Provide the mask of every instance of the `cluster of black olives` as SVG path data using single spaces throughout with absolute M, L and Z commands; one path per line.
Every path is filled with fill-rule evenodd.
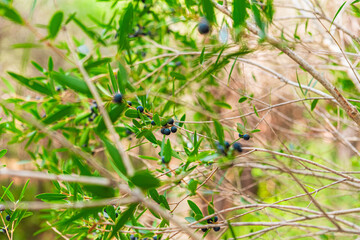
M 216 223 L 218 221 L 218 217 L 216 216 L 213 218 L 211 218 L 207 220 L 208 225 L 209 224 Z M 213 230 L 217 232 L 218 231 L 220 230 L 220 227 L 213 227 Z M 202 228 L 201 230 L 204 232 L 205 232 L 209 229 L 207 228 Z
M 174 121 L 171 117 L 165 124 L 163 124 L 161 131 L 162 134 L 166 135 L 170 135 L 171 131 L 173 133 L 175 133 L 177 132 L 177 128 L 174 124 Z M 150 123 L 153 125 L 155 125 L 155 122 L 153 121 Z

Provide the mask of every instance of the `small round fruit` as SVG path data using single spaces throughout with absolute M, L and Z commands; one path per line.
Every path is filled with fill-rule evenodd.
M 130 240 L 136 240 L 137 238 L 133 235 L 131 235 L 130 238 Z
M 90 122 L 92 122 L 94 119 L 91 117 L 89 117 L 88 120 Z
M 127 101 L 127 104 L 130 106 L 132 106 L 132 102 L 131 101 Z
M 155 236 L 154 235 L 153 240 L 157 240 L 157 236 Z
M 215 228 L 213 228 L 215 232 L 216 230 L 216 232 L 220 230 L 220 227 L 214 227 Z
M 207 223 L 210 224 L 214 223 L 213 222 L 213 220 L 211 219 L 207 219 Z
M 228 149 L 230 147 L 230 143 L 227 141 L 225 141 L 224 144 L 226 149 Z
M 200 229 L 204 232 L 205 232 L 209 229 L 205 228 Z
M 165 134 L 165 128 L 162 128 L 161 131 L 162 134 Z
M 221 145 L 217 145 L 217 148 L 218 152 L 222 153 L 223 155 L 225 152 L 225 150 L 223 146 Z
M 10 215 L 7 215 L 6 218 L 7 221 L 10 221 L 11 218 Z
M 244 134 L 243 137 L 244 140 L 249 140 L 250 139 L 250 135 L 248 134 Z
M 210 27 L 209 23 L 206 19 L 202 19 L 198 26 L 198 30 L 200 34 L 205 34 L 209 33 L 210 29 Z
M 138 106 L 137 109 L 140 113 L 143 113 L 144 112 L 144 108 L 142 106 Z
M 233 148 L 239 152 L 242 152 L 242 147 L 240 143 L 239 142 L 235 142 L 233 145 Z
M 172 134 L 173 133 L 177 132 L 177 127 L 176 126 L 172 126 L 171 129 Z
M 126 135 L 131 135 L 133 133 L 130 129 L 126 129 Z
M 62 87 L 58 86 L 54 89 L 58 92 L 62 89 L 60 88 Z
M 165 157 L 163 156 L 162 155 L 161 160 L 162 164 L 165 164 Z
M 151 125 L 156 125 L 155 121 L 152 120 L 151 123 Z
M 118 93 L 116 93 L 113 97 L 113 101 L 116 103 L 121 103 L 123 98 L 122 94 Z
M 171 131 L 169 130 L 171 129 L 165 128 L 164 133 L 166 135 L 170 135 Z
M 174 123 L 174 120 L 171 118 L 170 118 L 167 123 L 171 125 L 175 124 Z
M 216 215 L 214 218 L 214 222 L 217 222 L 218 221 L 218 217 Z
M 117 212 L 115 216 L 117 218 L 119 214 Z

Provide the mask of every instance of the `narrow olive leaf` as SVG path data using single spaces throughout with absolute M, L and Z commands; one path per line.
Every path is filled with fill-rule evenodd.
M 247 97 L 244 96 L 240 98 L 238 102 L 241 103 L 247 100 Z
M 247 11 L 248 0 L 234 0 L 233 3 L 233 11 L 232 15 L 234 23 L 233 25 L 235 28 L 244 25 L 248 16 Z
M 170 72 L 170 76 L 176 79 L 181 80 L 186 80 L 186 78 L 183 74 L 175 72 Z
M 158 179 L 152 174 L 147 170 L 143 170 L 141 171 L 137 171 L 130 179 L 133 184 L 145 190 L 147 189 L 156 188 L 160 186 L 160 180 Z
M 316 99 L 312 101 L 311 106 L 311 110 L 312 112 L 315 108 L 317 104 L 319 99 Z
M 220 107 L 227 109 L 232 109 L 231 105 L 227 104 L 229 103 L 219 101 L 215 101 L 214 104 Z
M 118 84 L 120 92 L 120 93 L 125 94 L 126 90 L 126 87 L 130 84 L 128 80 L 128 74 L 125 67 L 121 64 L 119 62 L 118 67 L 118 71 L 117 76 Z
M 27 181 L 22 189 L 22 190 L 19 197 L 18 201 L 21 201 L 25 194 L 26 189 L 29 183 L 30 179 L 28 180 Z
M 259 10 L 257 4 L 252 4 L 251 8 L 255 19 L 256 24 L 259 28 L 260 29 L 259 34 L 260 40 L 262 40 L 264 39 L 266 34 L 265 31 L 265 26 L 266 26 L 262 19 L 261 20 L 261 15 Z
M 81 135 L 80 140 L 78 145 L 81 146 L 87 146 L 88 144 L 89 138 L 90 128 L 88 127 L 86 127 Z
M 204 56 L 205 46 L 202 50 L 201 54 L 200 55 L 200 64 L 203 64 L 204 62 Z
M 189 200 L 187 201 L 189 206 L 196 215 L 198 215 L 203 216 L 203 214 L 200 209 L 193 201 Z
M 17 43 L 19 44 L 14 44 L 10 46 L 13 48 L 25 48 L 23 49 L 28 48 L 42 48 L 43 45 L 34 43 Z
M 160 126 L 161 125 L 161 121 L 159 116 L 156 112 L 153 116 L 153 119 L 156 124 L 156 125 Z
M 231 68 L 228 78 L 228 84 L 229 86 L 231 76 L 236 63 L 238 58 L 238 56 L 236 56 L 236 58 Z
M 36 196 L 36 198 L 44 201 L 52 201 L 61 200 L 67 198 L 67 195 L 54 193 L 42 193 L 44 194 L 40 194 Z
M 15 23 L 22 25 L 24 25 L 24 22 L 22 18 L 18 12 L 14 9 L 8 5 L 4 3 L 0 3 L 0 16 L 2 16 Z
M 167 142 L 164 147 L 164 153 L 163 151 L 164 161 L 165 163 L 169 163 L 171 159 L 172 154 L 172 150 L 170 141 L 168 138 Z
M 272 23 L 273 19 L 274 13 L 275 12 L 273 6 L 273 0 L 268 0 L 266 1 L 265 10 L 266 18 L 268 19 L 269 23 Z M 305 31 L 306 33 L 306 30 Z
M 297 71 L 296 72 L 296 78 L 300 89 L 304 96 L 306 97 L 306 94 L 305 94 L 299 79 Z
M 62 11 L 57 11 L 52 17 L 49 23 L 48 30 L 49 38 L 54 39 L 57 35 L 59 31 L 60 30 L 64 15 Z
M 144 133 L 144 137 L 152 143 L 157 145 L 158 143 L 156 138 L 153 133 L 149 130 L 145 130 L 143 131 Z
M 224 143 L 224 132 L 223 127 L 218 121 L 214 120 L 214 124 L 217 136 L 218 136 L 218 139 L 221 145 L 222 144 Z
M 50 124 L 60 120 L 68 116 L 73 113 L 75 109 L 74 106 L 70 105 L 66 106 L 59 106 L 57 111 L 54 113 L 46 117 L 42 122 L 45 124 Z
M 7 149 L 4 149 L 0 150 L 0 158 L 4 156 L 7 152 Z
M 121 173 L 123 173 L 126 177 L 127 173 L 127 172 L 121 156 L 116 147 L 109 141 L 105 138 L 103 138 L 102 141 L 103 141 L 108 152 L 111 158 L 115 164 L 115 165 Z
M 346 3 L 348 1 L 344 1 L 344 2 L 340 7 L 336 13 L 333 19 L 329 28 L 330 30 L 336 18 Z
M 113 124 L 118 118 L 119 118 L 125 109 L 125 104 L 115 104 L 117 105 L 113 106 L 109 113 L 109 116 Z M 96 130 L 99 133 L 105 130 L 106 128 L 105 122 L 104 121 L 102 117 L 101 116 L 97 127 Z
M 133 204 L 129 206 L 129 207 L 125 212 L 121 213 L 119 220 L 118 220 L 113 228 L 111 235 L 108 239 L 112 239 L 125 224 L 129 219 L 133 216 L 137 206 L 137 204 Z
M 203 12 L 206 18 L 209 22 L 214 23 L 216 21 L 215 16 L 214 7 L 211 0 L 202 0 L 202 2 Z
M 107 45 L 106 44 L 101 38 L 99 34 L 91 30 L 87 27 L 78 19 L 77 19 L 74 14 L 72 17 L 71 15 L 71 19 L 69 18 L 71 20 L 75 22 L 78 27 L 80 27 L 88 37 L 94 40 L 95 40 L 103 45 Z
M 121 20 L 120 21 L 119 26 L 120 24 L 119 35 L 119 43 L 118 41 L 119 46 L 119 50 L 123 50 L 127 45 L 128 38 L 128 34 L 132 31 L 133 13 L 133 7 L 132 3 L 129 3 Z
M 133 109 L 129 109 L 125 112 L 125 116 L 129 117 L 130 118 L 138 118 L 139 116 L 139 112 L 137 110 Z
M 43 83 L 39 81 L 31 80 L 33 79 L 26 78 L 22 76 L 12 72 L 8 72 L 8 74 L 23 85 L 33 90 L 46 95 L 52 95 L 52 93 L 50 89 Z
M 184 122 L 186 118 L 186 114 L 184 114 L 180 119 L 181 123 L 179 123 L 179 127 L 183 127 L 184 123 L 182 122 Z
M 76 77 L 71 76 L 67 75 L 57 72 L 52 72 L 51 75 L 52 78 L 57 82 L 68 87 L 76 92 L 84 94 L 90 97 L 92 97 L 92 95 L 85 81 Z
M 111 66 L 108 62 L 108 68 L 110 79 L 114 93 L 118 92 L 119 90 L 117 82 Z

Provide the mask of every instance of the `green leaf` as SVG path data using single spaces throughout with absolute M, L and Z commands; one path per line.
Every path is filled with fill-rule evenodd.
M 122 113 L 125 109 L 125 104 L 117 104 L 113 106 L 109 113 L 109 116 L 113 124 L 119 117 L 120 117 Z M 106 126 L 104 121 L 102 117 L 101 117 L 99 121 L 98 125 L 96 129 L 97 132 L 101 132 L 105 130 L 106 130 Z
M 336 13 L 333 19 L 329 28 L 330 29 L 331 28 L 333 23 L 340 12 L 342 8 L 343 8 L 347 1 L 344 1 L 344 2 L 340 7 Z
M 23 187 L 21 193 L 19 197 L 19 201 L 21 201 L 25 194 L 26 189 L 30 180 L 27 180 L 27 181 Z
M 34 43 L 17 43 L 19 44 L 14 44 L 10 46 L 13 48 L 42 48 L 43 45 Z
M 260 12 L 258 8 L 258 5 L 254 3 L 251 7 L 255 20 L 256 24 L 259 28 L 260 29 L 259 34 L 260 40 L 262 40 L 264 39 L 266 34 L 265 31 L 265 24 L 261 18 Z
M 160 180 L 158 179 L 147 170 L 143 170 L 141 171 L 137 171 L 131 179 L 132 183 L 134 184 L 142 189 L 147 189 L 156 188 L 160 186 Z
M 72 105 L 68 105 L 66 106 L 60 105 L 58 108 L 59 110 L 52 114 L 46 117 L 42 122 L 45 124 L 50 124 L 64 118 L 73 113 L 75 109 Z
M 204 56 L 205 46 L 202 50 L 201 54 L 200 55 L 200 64 L 203 64 L 204 62 Z
M 52 201 L 61 200 L 67 198 L 67 195 L 54 193 L 42 193 L 44 194 L 40 194 L 36 196 L 36 198 L 44 201 Z
M 125 112 L 125 116 L 129 117 L 130 118 L 139 118 L 139 112 L 137 110 L 133 109 L 129 109 Z
M 118 220 L 113 228 L 111 235 L 108 239 L 112 239 L 125 224 L 129 219 L 133 217 L 135 211 L 137 206 L 137 204 L 132 204 L 125 212 L 121 213 L 119 220 Z
M 247 100 L 247 97 L 244 96 L 240 98 L 238 102 L 241 103 Z
M 18 12 L 9 5 L 7 5 L 4 3 L 0 3 L 0 16 L 2 16 L 6 18 L 11 21 L 21 25 L 24 25 L 24 22 L 22 18 Z
M 119 43 L 118 41 L 119 46 L 119 50 L 122 50 L 127 46 L 128 42 L 128 34 L 132 31 L 133 13 L 133 7 L 132 3 L 129 3 L 121 20 L 119 23 L 120 28 L 119 31 Z
M 206 18 L 210 23 L 214 23 L 216 20 L 215 18 L 214 7 L 211 1 L 212 0 L 202 0 L 202 2 L 203 12 Z
M 231 105 L 227 104 L 226 102 L 216 101 L 215 100 L 214 104 L 220 107 L 227 109 L 232 109 Z
M 110 64 L 108 62 L 108 69 L 111 82 L 113 90 L 114 90 L 114 93 L 118 92 L 118 88 L 119 90 L 117 82 L 112 69 Z
M 181 117 L 180 121 L 183 121 L 181 122 L 185 121 L 186 118 L 186 114 L 185 114 Z M 183 127 L 184 123 L 179 123 L 179 127 Z
M 312 112 L 315 108 L 317 104 L 319 99 L 314 99 L 311 104 L 311 110 Z
M 120 93 L 125 94 L 126 90 L 126 87 L 130 84 L 128 80 L 128 74 L 125 67 L 121 64 L 119 62 L 118 67 L 118 72 L 117 76 Z
M 0 150 L 0 158 L 4 156 L 7 152 L 7 149 L 4 149 Z
M 171 159 L 172 154 L 172 150 L 170 141 L 171 140 L 167 139 L 167 143 L 165 144 L 163 154 L 164 158 L 164 162 L 167 163 L 169 163 Z
M 223 127 L 218 121 L 214 120 L 214 124 L 217 136 L 218 136 L 219 142 L 221 144 L 225 143 L 224 142 L 224 132 Z
M 186 80 L 186 78 L 183 74 L 175 72 L 170 72 L 170 76 L 176 79 L 181 80 Z
M 299 79 L 297 71 L 296 72 L 296 78 L 300 89 L 304 96 L 306 96 L 303 89 Z
M 17 74 L 12 72 L 8 72 L 9 75 L 18 81 L 25 86 L 40 93 L 47 95 L 52 95 L 52 93 L 50 89 L 43 83 L 39 81 L 34 81 L 36 80 L 29 79 Z
M 156 112 L 153 116 L 153 119 L 156 124 L 156 125 L 161 126 L 161 121 L 159 116 Z
M 196 193 L 198 182 L 197 180 L 191 179 L 188 184 L 188 186 L 187 186 L 190 191 L 191 195 L 192 196 L 196 194 Z
M 76 77 L 71 76 L 67 75 L 57 72 L 52 72 L 51 75 L 52 78 L 57 82 L 68 87 L 76 92 L 78 92 L 86 95 L 90 97 L 92 97 L 92 95 L 85 81 Z
M 62 11 L 57 11 L 52 17 L 49 24 L 48 28 L 49 38 L 54 39 L 57 35 L 59 31 L 60 30 L 64 15 Z
M 233 10 L 232 15 L 234 23 L 234 25 L 233 23 L 234 28 L 244 25 L 248 16 L 247 11 L 248 1 L 246 0 L 234 0 L 233 3 Z
M 126 177 L 127 173 L 127 172 L 121 156 L 117 149 L 111 142 L 104 138 L 101 140 L 103 141 L 108 152 L 119 171 L 125 175 Z
M 153 133 L 149 130 L 143 130 L 145 138 L 151 142 L 152 143 L 157 145 L 158 143 L 156 138 Z
M 193 201 L 189 200 L 187 201 L 189 206 L 195 214 L 196 215 L 203 216 L 203 215 L 200 209 Z

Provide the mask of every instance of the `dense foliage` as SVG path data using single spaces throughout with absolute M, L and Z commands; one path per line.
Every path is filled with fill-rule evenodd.
M 22 49 L 26 70 L 10 68 L 1 73 L 0 97 L 0 135 L 2 139 L 0 176 L 7 176 L 2 181 L 1 205 L 2 239 L 31 239 L 24 225 L 36 215 L 40 216 L 34 239 L 40 239 L 45 232 L 52 232 L 56 237 L 64 239 L 186 239 L 216 238 L 229 239 L 243 238 L 282 239 L 306 238 L 311 239 L 354 239 L 359 235 L 357 193 L 360 186 L 359 171 L 360 82 L 357 71 L 359 39 L 338 20 L 346 17 L 355 21 L 360 13 L 357 1 L 341 4 L 329 10 L 316 0 L 285 6 L 272 0 L 257 1 L 253 0 L 213 1 L 209 0 L 155 0 L 132 1 L 106 0 L 80 5 L 70 10 L 61 0 L 46 8 L 48 16 L 36 22 L 32 17 L 37 10 L 37 1 L 32 1 L 30 15 L 20 1 L 0 0 L 1 23 L 19 31 L 24 28 L 32 35 L 25 40 L 16 36 L 6 44 L 15 51 Z M 26 160 L 15 164 L 10 164 L 12 158 Z M 31 54 L 32 50 L 41 51 L 41 58 Z M 25 180 L 14 184 L 14 178 Z

